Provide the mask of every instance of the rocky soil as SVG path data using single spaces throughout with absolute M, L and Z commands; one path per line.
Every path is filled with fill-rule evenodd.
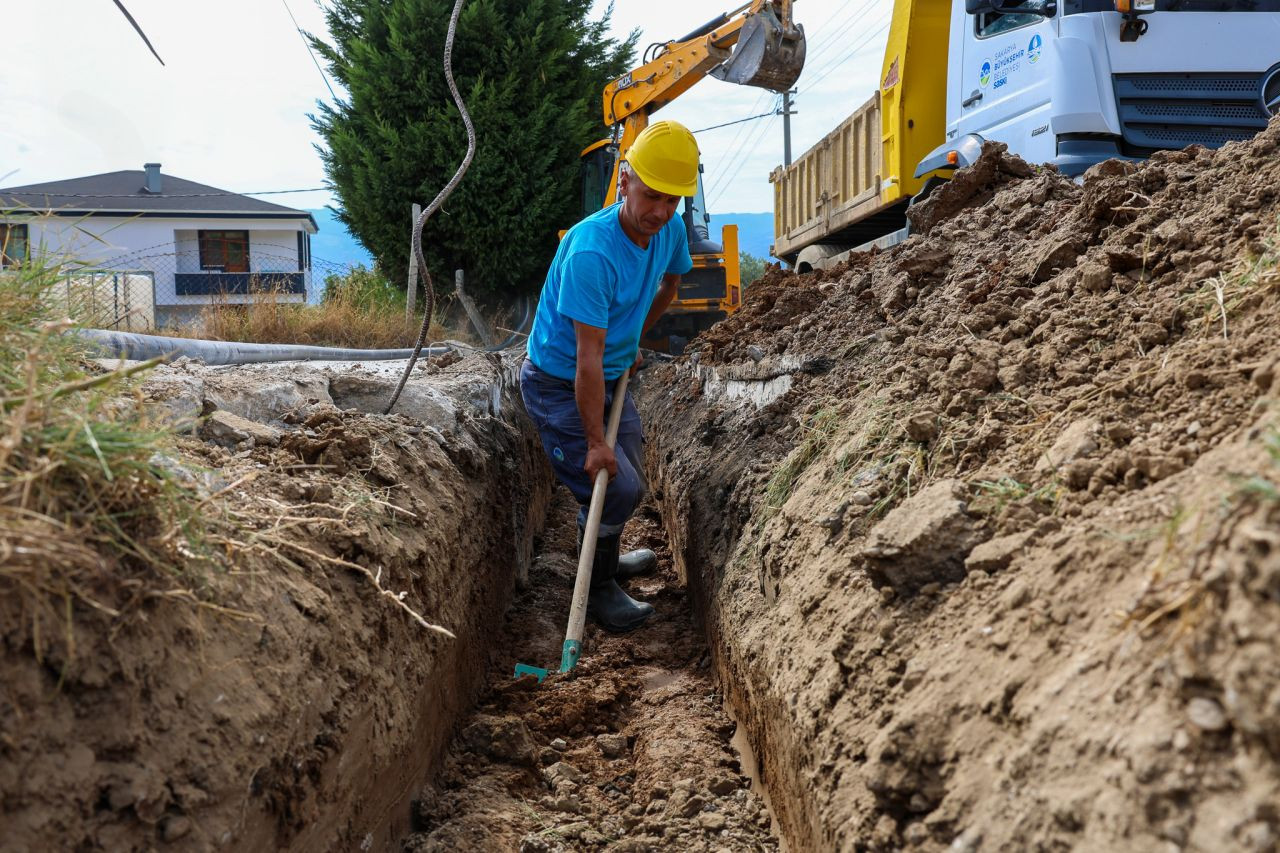
M 186 565 L 170 579 L 122 582 L 113 565 L 103 563 L 94 593 L 97 609 L 67 597 L 64 619 L 44 620 L 28 598 L 6 588 L 0 609 L 0 850 L 303 850 L 384 848 L 408 829 L 411 796 L 439 764 L 457 717 L 469 707 L 479 686 L 490 624 L 502 617 L 545 517 L 551 482 L 533 432 L 514 395 L 512 365 L 474 356 L 451 366 L 429 365 L 407 388 L 401 415 L 372 415 L 389 396 L 394 368 L 282 365 L 217 370 L 188 362 L 158 369 L 140 389 L 141 400 L 164 418 L 195 427 L 157 460 L 188 483 L 210 522 Z M 457 635 L 451 639 L 420 624 L 409 610 Z
M 530 853 L 574 850 L 647 851 L 676 848 L 693 851 L 770 851 L 778 849 L 768 813 L 732 740 L 737 726 L 724 712 L 721 694 L 713 682 L 704 634 L 693 622 L 685 591 L 676 581 L 654 506 L 645 506 L 628 526 L 627 547 L 653 547 L 661 557 L 658 574 L 629 582 L 632 595 L 653 603 L 658 613 L 645 628 L 629 636 L 611 636 L 589 624 L 581 663 L 567 676 L 556 673 L 576 570 L 576 506 L 567 490 L 560 489 L 526 589 L 517 598 L 492 645 L 485 692 L 452 745 L 443 773 L 428 784 L 413 809 L 418 830 L 404 840 L 404 851 L 509 850 Z M 552 673 L 541 686 L 531 677 L 512 679 L 516 662 L 551 668 Z
M 572 503 L 551 479 L 513 386 L 514 361 L 480 355 L 425 364 L 394 416 L 378 415 L 399 365 L 213 369 L 186 362 L 161 369 L 141 387 L 143 405 L 189 429 L 159 461 L 188 483 L 210 525 L 190 563 L 163 584 L 119 583 L 104 563 L 96 609 L 68 596 L 65 620 L 40 621 L 17 594 L 0 597 L 0 850 L 88 849 L 725 850 L 1275 850 L 1280 839 L 1280 244 L 1280 119 L 1252 142 L 1162 154 L 1143 164 L 1101 163 L 1078 184 L 989 147 L 980 161 L 913 210 L 913 238 L 813 275 L 767 274 L 738 313 L 692 344 L 687 357 L 643 372 L 636 393 L 646 416 L 652 497 L 625 535 L 660 552 L 660 573 L 631 584 L 660 614 L 644 631 L 618 638 L 590 629 L 579 668 L 539 684 L 510 677 L 515 662 L 555 667 L 576 566 Z
M 1280 373 L 1280 120 L 1255 139 L 1214 152 L 1193 147 L 1136 164 L 1111 161 L 1092 168 L 1080 185 L 989 147 L 979 162 L 912 211 L 916 235 L 889 252 L 863 254 L 824 274 L 771 273 L 750 289 L 743 310 L 691 345 L 691 356 L 647 375 L 642 388 L 652 467 L 676 567 L 706 621 L 716 678 L 749 734 L 786 839 L 801 850 L 1274 850 L 1280 837 L 1280 442 L 1275 415 Z

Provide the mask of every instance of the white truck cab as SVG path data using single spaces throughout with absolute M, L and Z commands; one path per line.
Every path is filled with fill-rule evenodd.
M 1054 162 L 1065 174 L 1078 175 L 1095 163 L 1114 157 L 1142 158 L 1159 149 L 1180 148 L 1196 143 L 1211 147 L 1252 136 L 1280 111 L 1280 0 L 958 0 L 952 4 L 946 106 L 946 142 L 923 160 L 917 175 L 950 165 L 963 166 L 975 159 L 983 140 L 1000 140 L 1029 163 Z
M 912 201 L 927 195 L 946 172 L 975 162 L 985 140 L 1001 141 L 1030 164 L 1051 163 L 1071 177 L 1110 157 L 1141 159 L 1160 149 L 1178 149 L 1194 144 L 1215 147 L 1252 136 L 1280 111 L 1280 0 L 896 0 L 879 85 L 869 99 L 793 163 L 773 170 L 775 225 L 774 255 L 799 270 L 827 267 L 872 244 L 884 248 L 907 237 L 906 212 Z

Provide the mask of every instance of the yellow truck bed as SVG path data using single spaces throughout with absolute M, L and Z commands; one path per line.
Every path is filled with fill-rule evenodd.
M 771 174 L 775 204 L 773 256 L 794 263 L 800 250 L 815 244 L 847 248 L 878 238 L 904 226 L 906 206 L 928 176 L 912 177 L 918 162 L 943 141 L 945 130 L 945 88 L 950 0 L 899 0 L 895 4 L 878 88 L 871 98 L 789 166 L 776 168 Z
M 769 177 L 774 189 L 774 256 L 784 257 L 860 222 L 896 202 L 897 198 L 887 201 L 882 198 L 882 178 L 880 94 L 878 90 L 871 98 L 824 138 L 788 166 L 776 168 Z

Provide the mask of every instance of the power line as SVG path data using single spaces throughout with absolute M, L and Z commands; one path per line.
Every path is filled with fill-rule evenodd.
M 281 0 L 284 6 L 307 50 L 335 102 L 339 100 L 334 92 L 327 76 L 320 65 L 311 46 L 288 5 L 286 0 Z
M 259 195 L 286 194 L 323 191 L 330 191 L 330 187 L 321 187 L 317 188 L 309 188 L 297 189 L 239 193 L 239 195 Z M 230 195 L 235 195 L 235 193 L 227 193 Z
M 752 137 L 752 126 L 745 124 L 738 130 L 727 149 L 725 155 L 718 164 L 714 174 L 709 179 L 709 183 L 712 190 L 720 185 L 726 173 L 732 169 L 737 157 Z M 757 100 L 757 104 L 773 92 L 765 92 Z M 773 110 L 777 109 L 776 103 Z
M 879 27 L 874 30 L 864 30 L 861 38 L 851 47 L 847 44 L 842 45 L 846 50 L 840 53 L 833 54 L 818 68 L 818 64 L 814 64 L 810 77 L 820 76 L 835 64 L 839 64 L 847 56 L 849 51 L 858 49 L 867 43 L 868 38 L 873 38 L 887 27 L 891 21 L 884 18 L 871 22 L 872 27 L 879 22 Z
M 734 168 L 724 176 L 721 182 L 708 198 L 708 207 L 713 208 L 718 201 L 722 198 L 724 193 L 733 183 L 761 142 L 767 137 L 769 132 L 774 126 L 773 120 L 761 123 L 760 128 L 751 144 L 737 160 Z
M 718 193 L 715 191 L 723 185 L 725 189 L 732 185 L 733 181 L 745 166 L 748 160 L 766 136 L 768 131 L 774 126 L 773 121 L 766 121 L 759 126 L 759 130 L 748 148 L 740 155 L 735 160 L 736 165 L 720 179 L 708 194 L 708 208 L 714 207 L 713 198 L 717 200 L 723 195 L 723 191 Z
M 861 49 L 869 42 L 885 31 L 889 25 L 888 21 L 877 30 L 870 33 L 848 53 L 829 65 L 815 78 L 807 82 L 805 91 L 811 91 L 819 83 L 847 61 L 865 53 Z
M 129 11 L 120 0 L 113 0 L 118 9 L 126 18 L 157 60 L 158 60 L 163 67 L 165 64 L 145 33 Z
M 700 133 L 718 129 L 778 114 L 776 110 L 720 124 L 691 131 L 693 133 Z
M 727 154 L 723 159 L 716 163 L 713 173 L 708 176 L 708 181 L 713 184 L 717 183 L 721 174 L 731 165 L 731 154 Z M 750 127 L 744 124 L 740 126 L 726 148 L 726 152 L 732 152 L 736 150 L 745 134 L 750 134 Z M 772 93 L 768 91 L 760 92 L 748 112 L 754 113 Z
M 877 6 L 869 3 L 854 14 L 847 20 L 838 25 L 839 29 L 831 33 L 815 51 L 806 58 L 806 64 L 813 63 L 830 52 L 832 48 L 841 46 L 841 37 L 852 29 L 854 25 L 867 16 Z

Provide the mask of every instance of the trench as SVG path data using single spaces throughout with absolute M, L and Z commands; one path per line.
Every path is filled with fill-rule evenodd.
M 686 548 L 660 484 L 626 527 L 624 548 L 651 547 L 660 557 L 657 572 L 628 582 L 631 594 L 656 606 L 658 616 L 636 633 L 614 637 L 589 624 L 576 671 L 536 685 L 511 677 L 516 662 L 556 668 L 576 570 L 576 507 L 566 489 L 553 485 L 531 424 L 522 413 L 511 363 L 477 356 L 426 364 L 406 387 L 396 416 L 377 415 L 395 378 L 394 363 L 218 367 L 183 363 L 159 369 L 141 390 L 160 418 L 209 418 L 180 444 L 212 467 L 215 489 L 255 471 L 254 492 L 301 520 L 326 501 L 390 507 L 345 534 L 324 526 L 303 528 L 307 554 L 235 592 L 237 605 L 262 617 L 248 628 L 177 610 L 160 611 L 146 630 L 119 634 L 113 654 L 87 658 L 88 675 L 70 678 L 53 703 L 24 719 L 12 741 L 49 767 L 38 790 L 0 776 L 0 792 L 15 802 L 13 849 L 37 849 L 60 838 L 66 847 L 171 846 L 175 849 L 546 850 L 777 850 L 783 848 L 750 744 L 755 742 L 720 668 L 716 640 L 676 554 Z M 425 634 L 370 589 L 368 582 L 321 559 L 359 560 L 457 638 Z M 48 677 L 18 659 L 4 675 L 20 708 L 29 685 Z M 122 660 L 133 661 L 133 680 L 103 675 Z M 745 405 L 760 404 L 756 389 L 729 384 Z M 57 734 L 70 725 L 78 734 L 72 743 Z M 135 737 L 130 753 L 116 745 Z M 139 694 L 141 680 L 158 687 Z
M 635 851 L 663 849 L 771 851 L 782 849 L 749 745 L 727 708 L 703 630 L 686 589 L 675 573 L 657 501 L 642 506 L 624 532 L 624 548 L 651 547 L 660 557 L 656 573 L 629 581 L 629 593 L 656 606 L 657 615 L 632 635 L 612 636 L 589 624 L 583 656 L 573 674 L 554 674 L 576 568 L 576 506 L 566 490 L 557 489 L 526 586 L 518 592 L 489 653 L 485 687 L 473 710 L 460 721 L 442 769 L 427 780 L 412 807 L 413 828 L 398 848 L 417 853 L 458 849 Z M 511 678 L 516 661 L 552 668 L 553 673 L 541 686 Z
M 708 618 L 705 592 L 689 573 L 685 556 L 692 533 L 680 520 L 681 508 L 670 501 L 659 452 L 669 439 L 660 423 L 650 427 L 648 468 L 654 488 L 624 532 L 624 549 L 651 548 L 660 558 L 657 572 L 628 582 L 630 595 L 653 604 L 658 613 L 647 625 L 630 635 L 612 636 L 588 623 L 582 660 L 568 676 L 555 673 L 576 570 L 576 506 L 565 488 L 556 487 L 526 582 L 518 589 L 499 629 L 490 635 L 484 684 L 472 709 L 460 719 L 441 766 L 426 777 L 411 806 L 411 829 L 395 848 L 414 852 L 474 849 L 533 851 L 572 850 L 644 851 L 678 847 L 693 850 L 788 850 L 771 805 L 765 774 L 773 764 L 757 755 L 752 708 L 735 704 L 744 694 L 726 681 L 715 614 Z M 792 377 L 766 363 L 746 377 L 698 374 L 711 390 L 736 405 L 760 408 L 787 391 Z M 512 678 L 516 662 L 549 668 L 552 673 L 542 685 Z M 646 394 L 642 373 L 636 399 L 643 411 Z

